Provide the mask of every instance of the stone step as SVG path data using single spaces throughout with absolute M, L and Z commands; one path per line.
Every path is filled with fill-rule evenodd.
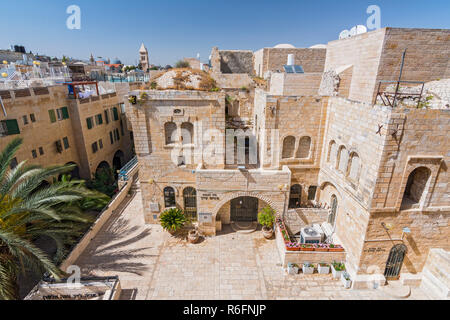
M 247 234 L 252 233 L 256 231 L 258 227 L 258 223 L 256 222 L 248 222 L 250 223 L 242 222 L 231 222 L 231 226 L 234 231 L 238 233 L 242 233 Z
M 379 287 L 379 289 L 376 289 L 381 291 L 387 295 L 392 297 L 396 299 L 407 299 L 411 294 L 411 290 L 410 286 L 404 285 L 399 281 L 389 281 L 388 285 L 387 286 Z

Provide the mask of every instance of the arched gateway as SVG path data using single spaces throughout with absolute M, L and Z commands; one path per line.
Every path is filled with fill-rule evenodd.
M 230 204 L 230 209 L 231 221 L 236 222 L 250 222 L 257 221 L 258 209 L 259 199 L 252 197 L 238 197 L 240 198 L 233 199 Z

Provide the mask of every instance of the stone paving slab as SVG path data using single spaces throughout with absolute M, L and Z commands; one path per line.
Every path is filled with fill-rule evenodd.
M 121 299 L 154 300 L 188 300 L 192 299 L 205 300 L 267 300 L 286 300 L 290 299 L 303 300 L 342 300 L 353 299 L 357 300 L 392 299 L 379 290 L 345 290 L 339 280 L 333 280 L 331 275 L 289 275 L 281 268 L 275 242 L 263 239 L 260 232 L 249 234 L 236 233 L 229 227 L 225 226 L 224 231 L 216 237 L 206 239 L 197 245 L 188 244 L 185 240 L 172 237 L 159 226 L 153 225 L 145 225 L 142 209 L 141 195 L 139 190 L 131 200 L 113 215 L 76 262 L 81 268 L 83 276 L 89 275 L 104 276 L 119 275 L 123 291 Z M 410 299 L 429 299 L 424 292 L 414 289 Z

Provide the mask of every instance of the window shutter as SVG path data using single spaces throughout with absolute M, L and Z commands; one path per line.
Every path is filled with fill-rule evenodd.
M 57 122 L 56 121 L 56 115 L 54 110 L 52 109 L 48 111 L 49 113 L 49 115 L 51 123 Z
M 11 119 L 13 120 L 5 120 L 7 130 L 7 134 L 9 135 L 20 134 L 20 131 L 17 120 L 15 119 Z
M 93 128 L 92 119 L 93 118 L 88 118 L 86 119 L 87 123 L 87 127 L 88 129 L 92 129 Z
M 119 120 L 118 111 L 116 107 L 113 108 L 114 121 L 115 121 Z
M 69 114 L 68 109 L 67 107 L 63 107 L 62 110 L 63 119 L 69 119 Z

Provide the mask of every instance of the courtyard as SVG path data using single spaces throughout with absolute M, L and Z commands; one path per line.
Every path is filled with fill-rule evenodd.
M 78 259 L 76 263 L 82 270 L 82 276 L 119 276 L 122 288 L 121 299 L 150 300 L 225 300 L 264 300 L 287 299 L 310 300 L 351 300 L 395 299 L 394 296 L 387 295 L 385 290 L 345 290 L 339 280 L 333 280 L 331 275 L 289 275 L 282 269 L 274 240 L 268 241 L 263 238 L 260 232 L 248 233 L 236 233 L 227 225 L 216 237 L 206 238 L 196 245 L 188 244 L 185 240 L 173 237 L 157 225 L 145 225 L 142 209 L 141 193 L 139 189 L 135 194 L 124 201 Z M 431 299 L 420 289 L 413 288 L 408 299 Z

